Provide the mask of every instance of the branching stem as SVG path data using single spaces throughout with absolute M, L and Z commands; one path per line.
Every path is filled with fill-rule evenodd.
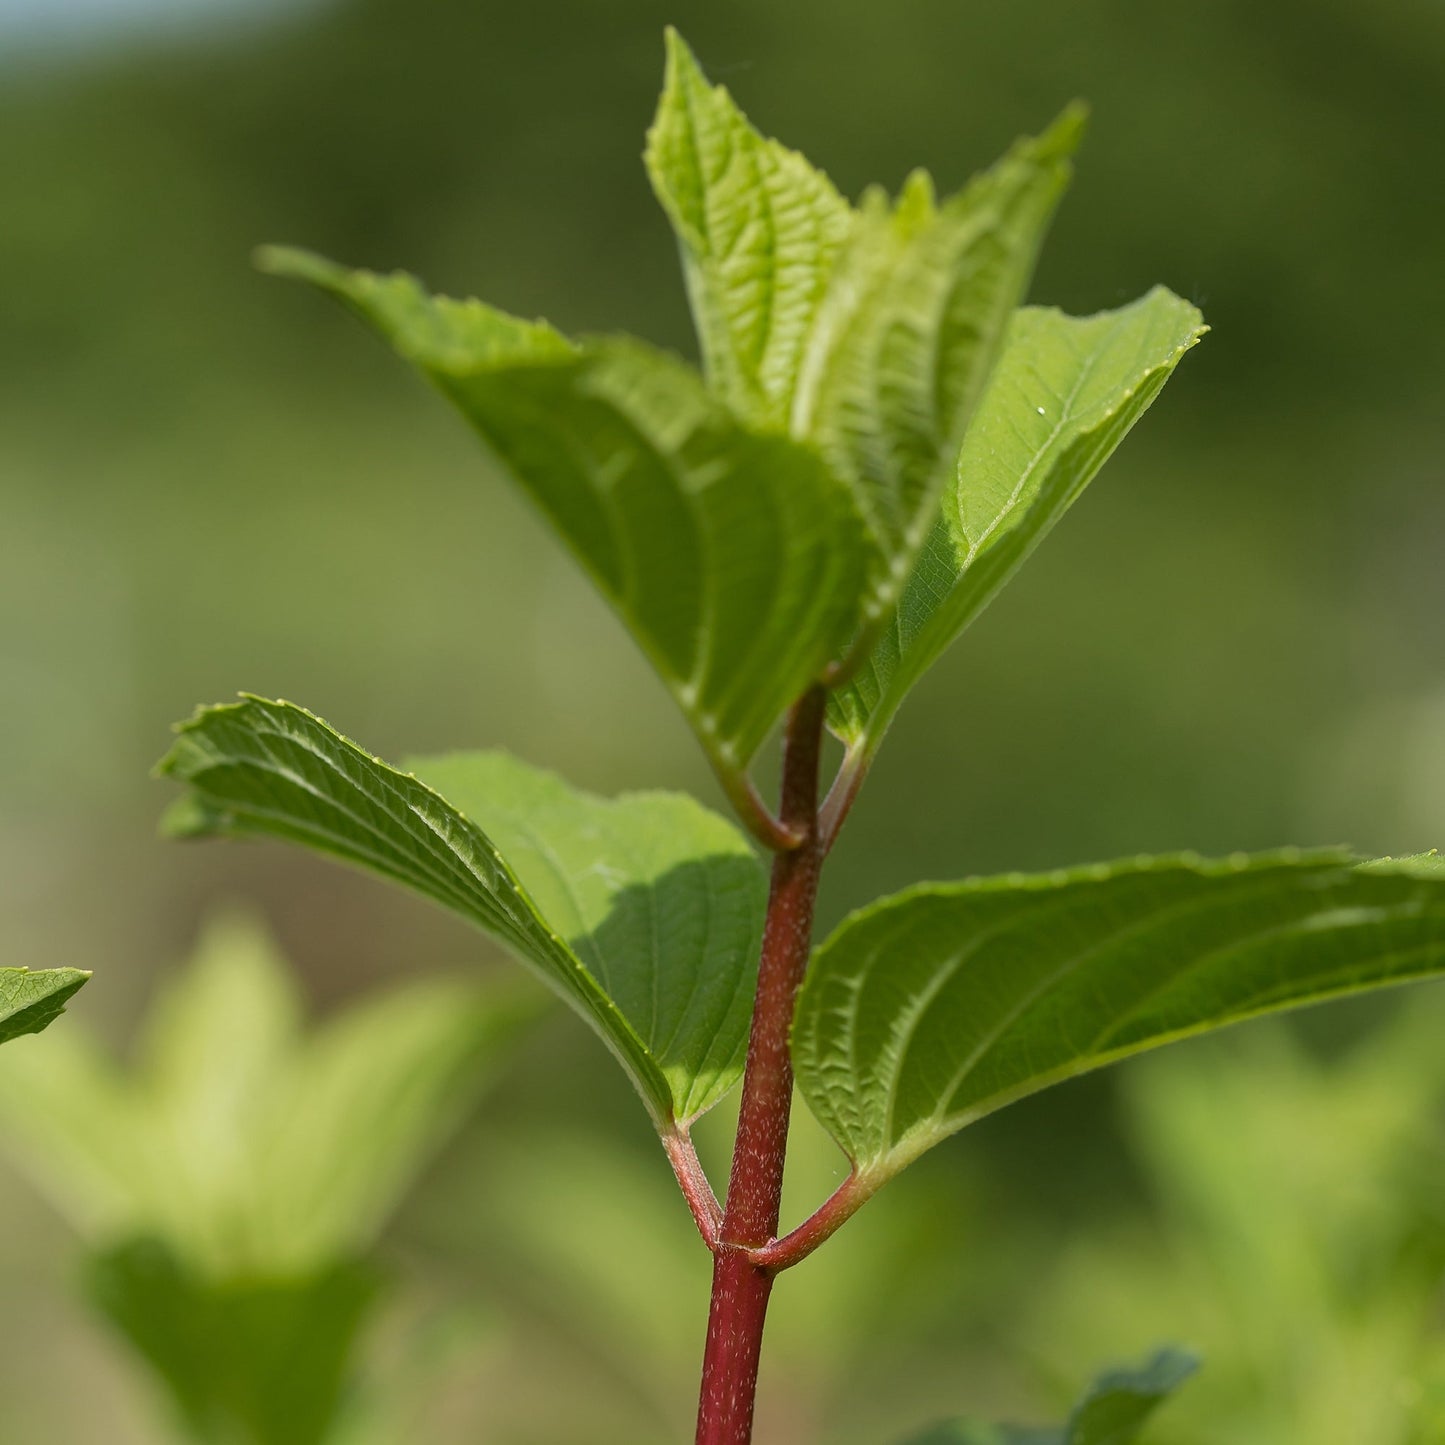
M 818 778 L 826 695 L 821 685 L 807 692 L 790 713 L 785 735 L 780 822 L 802 838 L 795 848 L 775 855 L 729 1188 L 714 1260 L 713 1289 L 703 1367 L 696 1445 L 749 1445 L 763 1329 L 774 1270 L 755 1263 L 754 1252 L 773 1242 L 777 1232 L 793 1082 L 788 1040 L 797 992 L 809 959 L 816 894 L 823 853 L 818 828 Z
M 710 1250 L 716 1250 L 722 1225 L 723 1211 L 699 1160 L 690 1137 L 680 1129 L 662 1136 L 662 1142 L 682 1192 L 688 1204 L 703 1240 Z

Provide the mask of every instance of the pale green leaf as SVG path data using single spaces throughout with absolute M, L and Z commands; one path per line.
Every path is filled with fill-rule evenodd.
M 485 830 L 506 858 L 530 897 L 636 1029 L 667 1081 L 678 1117 L 688 1121 L 709 1109 L 741 1077 L 767 893 L 767 875 L 743 837 L 730 824 L 684 795 L 650 791 L 607 800 L 573 789 L 554 774 L 530 767 L 503 753 L 473 753 L 410 761 L 414 773 Z
M 1055 1429 L 987 1425 L 964 1420 L 941 1424 L 909 1440 L 906 1445 L 1133 1445 L 1145 1424 L 1163 1402 L 1197 1370 L 1197 1359 L 1186 1351 L 1166 1347 L 1140 1367 L 1110 1370 L 1098 1377 L 1062 1427 Z
M 694 728 L 714 765 L 725 779 L 736 778 L 780 716 L 843 648 L 856 623 L 868 553 L 854 502 L 810 447 L 747 429 L 682 362 L 631 340 L 603 340 L 575 348 L 544 323 L 523 323 L 479 304 L 430 297 L 412 277 L 349 271 L 302 252 L 272 250 L 264 256 L 268 269 L 315 283 L 352 306 L 453 401 L 568 545 L 633 633 Z
M 684 41 L 669 28 L 664 91 L 648 139 L 646 162 L 653 187 L 678 236 L 689 294 L 710 386 L 741 416 L 782 429 L 787 427 L 800 370 L 838 253 L 853 224 L 853 210 L 828 179 L 799 154 L 757 133 L 723 86 L 710 86 Z
M 219 1288 L 234 1281 L 300 1281 L 366 1249 L 423 1165 L 471 1106 L 507 1041 L 535 1008 L 472 980 L 437 978 L 383 990 L 342 1010 L 313 1032 L 304 1029 L 295 984 L 264 933 L 245 919 L 222 919 L 208 929 L 191 965 L 166 982 L 147 1018 L 132 1067 L 123 1069 L 80 1028 L 64 1029 L 44 1049 L 7 1051 L 0 1061 L 0 1138 L 7 1150 L 95 1247 L 105 1251 L 138 1239 L 159 1240 L 188 1278 Z
M 870 1185 L 886 1179 L 947 1135 L 1029 1093 L 1148 1048 L 1249 1017 L 1445 971 L 1445 876 L 1429 861 L 1360 868 L 1344 853 L 1285 853 L 1207 863 L 1187 857 L 1144 859 L 1038 876 L 1019 875 L 910 889 L 851 916 L 821 948 L 800 996 L 792 1040 L 798 1083 L 809 1103 Z
M 876 619 L 891 607 L 932 524 L 972 415 L 1001 348 L 1009 319 L 1025 292 L 1042 239 L 1071 173 L 1069 160 L 1082 131 L 1082 112 L 1073 107 L 1040 137 L 1021 141 L 999 162 L 956 195 L 938 204 L 928 175 L 914 172 L 894 204 L 877 188 L 866 194 L 835 265 L 794 395 L 790 431 L 817 444 L 831 467 L 851 487 L 882 554 L 867 612 Z
M 1004 351 L 966 434 L 942 508 L 890 622 L 863 669 L 830 700 L 830 724 L 851 746 L 872 753 L 909 690 L 957 636 L 973 621 L 1080 493 L 1152 401 L 1186 351 L 1196 343 L 1204 328 L 1196 308 L 1158 287 L 1126 308 L 1077 319 L 1053 309 L 1025 308 L 1014 315 Z
M 62 1013 L 68 1000 L 79 990 L 90 976 L 89 972 L 68 968 L 32 971 L 25 968 L 0 968 L 0 1043 L 25 1035 L 41 1032 Z
M 396 880 L 458 913 L 501 941 L 586 1019 L 623 1064 L 661 1130 L 685 1124 L 724 1093 L 737 1076 L 747 1016 L 740 1000 L 749 986 L 765 885 L 761 868 L 735 830 L 689 801 L 647 795 L 613 804 L 570 793 L 559 780 L 515 763 L 442 761 L 435 770 L 518 849 L 517 872 L 480 825 L 415 777 L 386 766 L 299 707 L 253 699 L 203 711 L 183 728 L 161 771 L 190 785 L 171 826 L 184 834 L 261 834 L 297 842 Z

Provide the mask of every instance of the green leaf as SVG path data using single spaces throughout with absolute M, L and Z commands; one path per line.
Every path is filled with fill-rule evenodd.
M 410 768 L 491 836 L 534 903 L 636 1029 L 667 1082 L 678 1118 L 691 1121 L 715 1104 L 741 1076 L 767 895 L 767 875 L 743 837 L 730 824 L 684 795 L 649 791 L 607 800 L 573 789 L 555 774 L 530 767 L 503 753 L 474 753 L 411 761 Z
M 813 168 L 803 156 L 756 132 L 723 87 L 710 86 L 685 42 L 669 27 L 665 84 L 644 157 L 653 186 L 677 234 L 709 384 L 739 415 L 778 429 L 787 429 L 797 383 L 838 253 L 854 225 L 853 210 L 824 174 Z
M 183 835 L 266 835 L 297 842 L 391 878 L 456 912 L 504 943 L 587 1020 L 628 1071 L 660 1130 L 686 1125 L 730 1087 L 740 1072 L 748 990 L 766 887 L 763 870 L 735 830 L 687 799 L 645 794 L 612 804 L 569 791 L 557 778 L 496 757 L 445 760 L 426 767 L 429 775 L 454 787 L 517 854 L 514 865 L 476 822 L 419 780 L 372 758 L 302 708 L 250 698 L 238 704 L 204 710 L 180 729 L 178 741 L 159 769 L 191 786 L 170 826 Z
M 1206 863 L 1189 857 L 1142 859 L 1066 872 L 919 886 L 852 915 L 821 948 L 799 998 L 792 1049 L 800 1088 L 814 1111 L 853 1161 L 865 1187 L 881 1183 L 950 1133 L 1029 1093 L 1148 1048 L 1249 1017 L 1445 971 L 1445 875 L 1430 861 L 1356 867 L 1344 853 L 1276 854 Z
M 85 1284 L 92 1301 L 166 1383 L 191 1437 L 208 1445 L 319 1445 L 331 1438 L 353 1375 L 359 1337 L 378 1300 L 381 1284 L 374 1270 L 353 1260 L 335 1264 L 315 1274 L 286 1280 L 211 1280 L 193 1271 L 161 1241 L 141 1238 L 99 1252 L 86 1261 Z
M 1024 308 L 1013 317 L 1004 352 L 966 434 L 943 507 L 891 620 L 864 668 L 830 700 L 830 725 L 851 746 L 867 754 L 875 750 L 904 697 L 929 667 L 986 606 L 1083 490 L 1156 396 L 1183 355 L 1204 333 L 1200 312 L 1165 289 L 1157 288 L 1125 308 L 1077 319 L 1053 309 Z
M 602 340 L 576 348 L 544 324 L 518 321 L 479 304 L 431 297 L 409 276 L 349 271 L 306 253 L 272 249 L 262 259 L 269 270 L 314 283 L 351 305 L 452 400 L 568 545 L 633 633 L 686 715 L 720 776 L 733 783 L 780 716 L 844 647 L 857 621 L 867 551 L 855 505 L 812 448 L 745 428 L 682 362 L 630 340 Z
M 33 971 L 23 968 L 0 968 L 0 1043 L 25 1035 L 42 1031 L 63 1012 L 68 1001 L 91 976 L 89 972 L 68 968 Z
M 1100 1375 L 1059 1430 L 987 1425 L 962 1420 L 937 1426 L 909 1440 L 906 1445 L 1131 1445 L 1156 1409 L 1197 1370 L 1197 1358 L 1185 1351 L 1166 1347 L 1141 1367 L 1112 1370 Z
M 895 603 L 916 555 L 937 516 L 939 500 L 1015 309 L 1028 284 L 1040 244 L 1071 173 L 1069 159 L 1082 133 L 1082 110 L 1072 107 L 1041 137 L 1022 140 L 999 162 L 956 195 L 938 204 L 928 174 L 915 171 L 894 204 L 876 187 L 864 196 L 846 246 L 839 254 L 794 396 L 790 431 L 816 443 L 833 470 L 848 483 L 882 552 L 865 615 L 881 619 Z
M 247 921 L 227 918 L 208 928 L 194 962 L 165 985 L 146 1022 L 133 1068 L 123 1070 L 80 1028 L 66 1028 L 39 1050 L 7 1050 L 0 1060 L 0 1141 L 89 1241 L 103 1249 L 141 1237 L 161 1240 L 189 1272 L 211 1281 L 304 1279 L 368 1248 L 416 1175 L 472 1104 L 507 1042 L 535 1008 L 470 980 L 436 978 L 379 991 L 306 1033 L 294 983 L 263 932 Z

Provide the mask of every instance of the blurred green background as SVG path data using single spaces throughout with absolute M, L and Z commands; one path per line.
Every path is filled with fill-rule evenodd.
M 267 919 L 321 1011 L 380 981 L 499 963 L 486 944 L 395 891 L 276 849 L 161 845 L 153 828 L 167 791 L 146 776 L 176 718 L 242 688 L 304 702 L 382 756 L 498 744 L 603 792 L 647 784 L 718 794 L 672 705 L 614 622 L 443 406 L 334 309 L 248 269 L 254 244 L 292 241 L 579 330 L 624 329 L 693 353 L 672 241 L 638 160 L 671 21 L 762 127 L 808 152 L 849 194 L 925 163 L 948 189 L 1077 94 L 1093 102 L 1091 137 L 1035 283 L 1033 298 L 1092 312 L 1163 281 L 1202 306 L 1214 330 L 1081 506 L 905 709 L 834 857 L 821 921 L 906 882 L 1188 846 L 1209 853 L 1299 840 L 1405 854 L 1445 842 L 1445 164 L 1445 9 L 1435 0 L 1108 0 L 1088 7 L 1046 0 L 728 1 L 265 0 L 2 0 L 0 51 L 0 962 L 97 970 L 72 1012 L 119 1044 L 215 904 L 241 899 Z M 1214 1366 L 1158 1426 L 1177 1445 L 1439 1445 L 1441 1075 L 1429 991 L 1181 1052 L 1173 1091 L 1148 1061 L 1007 1112 L 927 1161 L 782 1289 L 762 1409 L 771 1442 L 877 1445 L 949 1409 L 1048 1413 L 1098 1364 L 1173 1336 L 1209 1347 Z M 627 1085 L 577 1023 L 557 1015 L 538 1028 L 387 1236 L 386 1252 L 412 1289 L 392 1336 L 437 1336 L 427 1440 L 643 1445 L 686 1437 L 707 1269 Z M 74 1240 L 27 1183 L 0 1171 L 0 1439 L 31 1445 L 164 1441 L 149 1385 L 78 1300 Z M 1244 1196 L 1222 1204 L 1170 1153 L 1168 1112 Z M 551 1228 L 636 1238 L 634 1274 L 579 1243 L 549 1251 Z M 838 1166 L 804 1137 L 796 1215 Z M 1254 1087 L 1205 1085 L 1233 1049 Z M 1249 1151 L 1256 1107 L 1275 1111 L 1278 1137 Z

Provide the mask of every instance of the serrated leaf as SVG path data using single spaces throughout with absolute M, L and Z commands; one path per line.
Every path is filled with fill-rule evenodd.
M 787 427 L 801 367 L 839 250 L 853 226 L 853 210 L 828 179 L 802 156 L 754 130 L 723 86 L 710 86 L 690 50 L 674 30 L 667 30 L 667 75 L 644 157 L 653 187 L 677 234 L 709 384 L 739 415 L 782 429 Z
M 721 776 L 734 781 L 780 716 L 843 648 L 857 620 L 867 550 L 855 505 L 813 450 L 781 436 L 749 431 L 682 362 L 631 340 L 602 340 L 576 348 L 543 323 L 524 323 L 476 303 L 429 296 L 410 276 L 353 272 L 298 251 L 267 251 L 267 269 L 314 283 L 351 305 L 450 398 L 569 546 L 636 638 L 682 709 Z
M 1144 1425 L 1164 1401 L 1197 1370 L 1197 1358 L 1185 1351 L 1166 1347 L 1140 1367 L 1110 1370 L 1099 1376 L 1060 1429 L 1044 1429 L 1003 1425 L 989 1425 L 963 1420 L 941 1424 L 909 1440 L 906 1445 L 1133 1445 Z
M 649 791 L 606 800 L 574 789 L 557 776 L 495 751 L 410 761 L 412 770 L 482 828 L 500 849 L 530 897 L 636 1029 L 667 1082 L 678 1118 L 692 1120 L 716 1103 L 741 1076 L 767 895 L 767 875 L 743 837 L 730 824 L 685 795 Z
M 0 968 L 0 1043 L 42 1031 L 63 1012 L 68 1001 L 91 976 L 89 972 L 68 968 L 32 971 L 25 968 Z
M 300 1279 L 367 1248 L 419 1170 L 471 1105 L 505 1047 L 536 1006 L 472 981 L 437 977 L 378 991 L 306 1032 L 294 982 L 263 931 L 246 919 L 227 918 L 208 927 L 191 965 L 165 983 L 147 1018 L 132 1067 L 123 1069 L 80 1028 L 66 1028 L 40 1050 L 7 1050 L 0 1062 L 0 1140 L 89 1241 L 104 1249 L 141 1236 L 159 1240 L 195 1275 L 213 1281 Z
M 852 915 L 821 947 L 800 996 L 792 1043 L 798 1086 L 868 1184 L 877 1185 L 954 1131 L 1020 1097 L 1137 1052 L 1251 1016 L 1445 972 L 1445 876 L 1429 863 L 1360 868 L 1344 853 L 1262 855 L 1210 863 L 1187 858 L 1144 859 L 1033 877 L 1020 875 L 914 888 Z
M 426 764 L 429 773 L 456 786 L 519 853 L 515 869 L 480 825 L 419 780 L 368 755 L 302 708 L 250 698 L 238 704 L 204 710 L 186 725 L 159 770 L 190 785 L 174 828 L 191 835 L 259 834 L 295 841 L 396 880 L 463 916 L 505 944 L 587 1020 L 627 1070 L 661 1130 L 687 1124 L 731 1086 L 740 1068 L 747 1015 L 744 1005 L 766 887 L 761 867 L 735 829 L 687 799 L 645 794 L 613 804 L 571 792 L 556 777 L 494 758 Z
M 1013 317 L 1004 351 L 966 434 L 942 509 L 890 622 L 863 669 L 830 700 L 830 725 L 845 741 L 865 754 L 874 751 L 906 694 L 956 637 L 976 618 L 1078 496 L 1156 396 L 1182 357 L 1204 332 L 1198 309 L 1160 287 L 1126 307 L 1084 318 L 1072 318 L 1054 309 L 1024 308 Z
M 166 1383 L 191 1438 L 220 1445 L 321 1445 L 332 1437 L 354 1369 L 358 1339 L 379 1298 L 380 1282 L 374 1269 L 349 1260 L 316 1273 L 287 1279 L 214 1281 L 194 1272 L 160 1240 L 136 1239 L 98 1253 L 88 1259 L 83 1282 L 92 1301 Z
M 795 392 L 790 430 L 816 444 L 834 471 L 850 485 L 882 554 L 866 613 L 876 618 L 890 610 L 932 525 L 972 415 L 1001 348 L 1009 318 L 1025 292 L 1046 229 L 1071 173 L 1069 161 L 1082 132 L 1082 111 L 1072 107 L 1043 136 L 1023 140 L 960 193 L 938 204 L 928 174 L 915 171 L 894 204 L 877 188 L 866 194 L 836 264 Z

